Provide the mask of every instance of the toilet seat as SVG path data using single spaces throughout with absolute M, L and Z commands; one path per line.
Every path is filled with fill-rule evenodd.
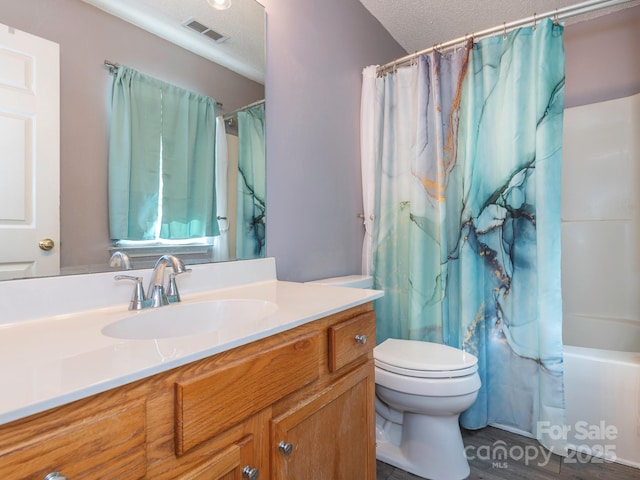
M 401 393 L 428 397 L 452 397 L 471 394 L 478 391 L 481 385 L 480 379 L 477 372 L 469 375 L 459 377 L 441 378 L 412 377 L 393 373 L 380 368 L 375 368 L 375 374 L 376 392 L 380 387 L 394 390 Z
M 411 340 L 388 339 L 374 348 L 374 356 L 375 366 L 389 372 L 410 377 L 425 378 L 454 378 L 468 376 L 477 372 L 477 358 L 470 353 L 442 344 Z

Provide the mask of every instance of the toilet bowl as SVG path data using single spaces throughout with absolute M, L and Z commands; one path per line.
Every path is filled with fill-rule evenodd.
M 468 477 L 470 470 L 466 457 L 458 420 L 461 413 L 474 403 L 481 385 L 477 369 L 477 358 L 461 350 L 441 344 L 410 340 L 388 339 L 374 348 L 376 395 L 376 455 L 377 459 L 419 476 L 433 480 L 460 480 Z M 331 285 L 372 288 L 372 278 L 364 276 L 349 276 L 313 281 Z
M 480 380 L 477 370 L 477 358 L 465 352 L 445 345 L 411 340 L 388 339 L 374 348 L 376 395 L 376 456 L 380 460 L 419 476 L 435 480 L 462 480 L 470 474 L 458 421 L 459 415 L 474 403 L 480 387 Z

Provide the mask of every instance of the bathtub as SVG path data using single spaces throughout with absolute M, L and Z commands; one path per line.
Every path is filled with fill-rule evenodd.
M 575 462 L 596 461 L 601 458 L 627 465 L 640 468 L 640 322 L 592 318 L 579 315 L 565 315 L 563 323 L 565 398 L 567 423 L 564 428 L 563 436 L 570 451 L 568 461 Z M 589 461 L 587 455 L 597 457 Z

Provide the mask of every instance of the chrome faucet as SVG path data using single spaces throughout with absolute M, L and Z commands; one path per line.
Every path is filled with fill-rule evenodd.
M 132 270 L 133 266 L 129 256 L 125 253 L 120 251 L 115 251 L 110 258 L 109 265 L 111 267 L 117 267 L 126 270 Z
M 142 286 L 142 277 L 137 277 L 126 275 L 116 275 L 115 280 L 131 280 L 135 282 L 135 287 L 129 307 L 130 310 L 139 310 L 151 307 L 160 307 L 172 303 L 180 302 L 180 297 L 175 279 L 177 275 L 189 271 L 182 260 L 172 255 L 163 255 L 157 261 L 152 272 L 149 286 L 146 295 Z M 169 276 L 169 282 L 165 291 L 164 283 L 165 271 L 167 266 L 171 266 L 172 270 Z
M 151 301 L 150 307 L 158 307 L 169 304 L 170 300 L 167 294 L 167 290 L 170 293 L 172 302 L 179 302 L 180 298 L 175 281 L 175 276 L 188 271 L 183 261 L 177 257 L 172 255 L 163 255 L 157 260 L 152 273 L 150 283 L 147 292 L 147 299 Z M 173 272 L 166 292 L 164 287 L 165 269 L 167 266 L 171 266 Z

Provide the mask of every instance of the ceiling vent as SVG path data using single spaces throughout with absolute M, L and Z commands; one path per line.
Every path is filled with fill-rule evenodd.
M 224 42 L 228 38 L 203 24 L 192 18 L 190 18 L 181 24 L 182 25 L 202 35 L 206 36 L 211 39 L 218 43 Z

